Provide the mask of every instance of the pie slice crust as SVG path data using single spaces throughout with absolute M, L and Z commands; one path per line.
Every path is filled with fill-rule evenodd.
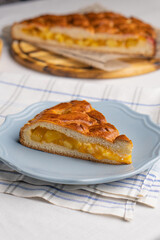
M 20 131 L 20 143 L 28 147 L 39 150 L 56 154 L 61 155 L 104 163 L 113 164 L 129 164 L 133 161 L 131 155 L 133 146 L 132 141 L 128 139 L 125 135 L 119 135 L 119 133 L 115 126 L 107 122 L 107 121 L 103 114 L 92 108 L 91 104 L 84 100 L 83 101 L 73 100 L 74 101 L 61 103 L 55 106 L 45 110 L 40 113 L 22 127 Z
M 61 103 L 43 111 L 37 115 L 20 129 L 20 143 L 28 147 L 39 150 L 56 154 L 72 157 L 94 161 L 102 163 L 119 164 L 129 164 L 133 161 L 131 155 L 133 146 L 132 141 L 128 139 L 125 135 L 119 135 L 119 133 L 115 126 L 107 122 L 103 114 L 92 108 L 91 104 L 84 100 L 83 101 L 73 100 L 75 101 Z

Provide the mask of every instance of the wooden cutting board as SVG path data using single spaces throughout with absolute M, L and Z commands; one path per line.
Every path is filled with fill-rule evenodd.
M 37 71 L 55 75 L 60 76 L 76 78 L 99 79 L 104 79 L 121 78 L 134 76 L 148 73 L 156 70 L 160 68 L 160 59 L 131 59 L 127 59 L 126 62 L 131 64 L 126 67 L 122 69 L 114 71 L 108 71 L 101 70 L 79 62 L 75 60 L 64 57 L 60 55 L 49 52 L 50 51 L 40 49 L 31 44 L 24 41 L 18 41 L 16 40 L 12 42 L 11 49 L 12 55 L 17 62 L 29 68 Z

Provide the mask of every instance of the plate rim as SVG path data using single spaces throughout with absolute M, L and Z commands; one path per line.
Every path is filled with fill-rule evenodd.
M 66 179 L 54 177 L 52 179 L 40 174 L 41 173 L 33 175 L 25 170 L 20 168 L 14 164 L 8 159 L 6 151 L 7 150 L 2 147 L 2 144 L 0 144 L 0 159 L 7 165 L 18 172 L 19 172 L 24 175 L 37 179 L 44 181 L 55 183 L 64 184 L 84 185 L 89 184 L 98 184 L 116 181 L 129 177 L 133 176 L 147 169 L 151 166 L 159 159 L 160 155 L 160 141 L 159 141 L 154 150 L 154 156 L 144 165 L 140 167 L 132 172 L 124 173 L 117 177 L 116 176 L 112 176 L 110 180 L 106 178 L 102 178 L 94 179 L 93 178 L 80 180 Z M 36 111 L 40 112 L 44 109 L 49 108 L 49 107 L 57 104 L 61 102 L 58 101 L 44 101 L 40 102 L 37 102 L 32 104 L 28 106 L 23 110 L 17 113 L 6 116 L 5 120 L 0 127 L 0 137 L 7 128 L 9 126 L 11 127 L 14 121 L 19 121 L 26 117 L 29 112 L 31 116 L 31 114 L 34 113 L 34 115 Z M 90 102 L 91 104 L 94 103 L 94 104 L 104 102 L 111 104 L 119 108 L 132 117 L 137 118 L 143 121 L 148 129 L 148 126 L 153 131 L 159 134 L 159 140 L 160 138 L 160 126 L 159 126 L 153 122 L 149 116 L 150 115 L 138 113 L 127 106 L 116 100 L 108 100 L 106 101 L 100 101 Z M 40 111 L 39 108 L 43 108 Z

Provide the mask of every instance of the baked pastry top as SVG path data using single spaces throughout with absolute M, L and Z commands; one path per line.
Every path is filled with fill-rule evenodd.
M 103 114 L 92 108 L 91 104 L 84 100 L 82 101 L 74 100 L 70 102 L 61 103 L 51 108 L 44 110 L 22 127 L 20 133 L 20 142 L 25 145 L 33 148 L 68 156 L 72 156 L 85 159 L 107 163 L 121 164 L 126 163 L 131 163 L 131 154 L 133 145 L 131 140 L 130 140 L 124 135 L 119 135 L 119 132 L 114 125 L 108 123 Z M 69 151 L 65 151 L 65 147 L 69 149 Z M 61 146 L 61 149 L 60 149 L 55 145 Z
M 100 13 L 92 13 L 80 14 L 60 15 L 62 16 L 54 15 L 45 15 L 41 16 L 31 19 L 23 21 L 21 22 L 23 23 L 27 23 L 28 25 L 32 25 L 32 24 L 36 25 L 40 27 L 47 27 L 51 28 L 57 26 L 70 28 L 74 27 L 78 27 L 83 28 L 88 31 L 92 33 L 97 33 L 120 34 L 134 34 L 140 36 L 155 38 L 155 32 L 152 26 L 136 18 L 132 17 L 128 18 L 120 14 L 111 12 L 102 12 Z
M 38 37 L 42 40 L 38 43 L 43 43 L 47 41 L 50 45 L 55 44 L 76 48 L 82 49 L 83 48 L 101 51 L 109 52 L 113 52 L 129 54 L 137 54 L 147 56 L 153 56 L 155 52 L 156 38 L 156 32 L 152 26 L 134 17 L 126 17 L 120 14 L 112 12 L 108 12 L 93 13 L 93 12 L 82 14 L 56 15 L 45 15 L 23 21 L 19 23 L 14 24 L 12 28 L 12 37 L 15 39 L 20 39 L 35 42 L 36 44 Z

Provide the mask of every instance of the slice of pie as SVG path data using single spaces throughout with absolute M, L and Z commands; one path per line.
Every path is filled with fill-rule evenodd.
M 156 44 L 156 34 L 154 28 L 148 24 L 140 20 L 133 17 L 128 18 L 119 14 L 111 12 L 91 13 L 82 14 L 59 15 L 44 15 L 17 23 L 12 26 L 12 35 L 13 39 L 24 40 L 31 42 L 35 44 L 40 44 L 40 46 L 46 46 L 51 49 L 54 46 L 61 47 L 65 47 L 73 49 L 91 49 L 96 51 L 125 54 L 140 55 L 147 57 L 151 57 L 155 54 Z
M 74 101 L 62 103 L 41 112 L 21 128 L 20 133 L 20 143 L 31 148 L 40 150 L 56 154 L 89 160 L 102 163 L 117 164 L 128 164 L 132 163 L 131 156 L 133 146 L 132 141 L 128 139 L 125 135 L 119 135 L 119 133 L 115 126 L 107 122 L 103 114 L 92 108 L 91 104 L 84 100 L 80 101 L 74 100 Z

